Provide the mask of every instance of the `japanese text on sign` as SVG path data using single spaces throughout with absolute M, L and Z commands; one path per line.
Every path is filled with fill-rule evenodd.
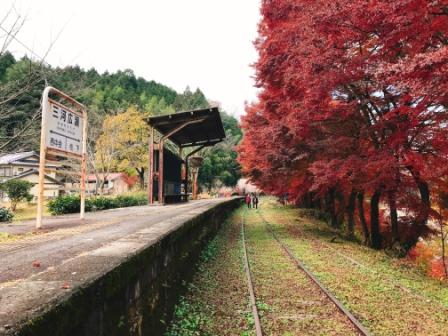
M 46 144 L 48 148 L 77 155 L 81 155 L 82 151 L 83 136 L 83 118 L 69 109 L 61 105 L 50 102 L 49 107 L 49 111 L 46 111 L 47 130 L 46 133 Z

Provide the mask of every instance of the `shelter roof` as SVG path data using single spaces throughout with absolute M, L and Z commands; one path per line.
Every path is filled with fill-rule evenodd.
M 225 134 L 218 108 L 212 108 L 202 109 L 176 113 L 167 115 L 151 117 L 146 120 L 148 124 L 177 145 L 181 147 L 198 146 L 202 145 L 207 146 L 211 146 L 225 139 Z M 182 125 L 185 125 L 182 129 Z

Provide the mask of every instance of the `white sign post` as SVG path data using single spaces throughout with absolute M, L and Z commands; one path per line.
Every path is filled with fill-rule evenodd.
M 45 168 L 46 158 L 48 154 L 81 160 L 80 196 L 81 198 L 80 211 L 80 218 L 84 219 L 85 199 L 86 160 L 87 150 L 87 111 L 83 105 L 64 93 L 52 87 L 45 87 L 42 97 L 42 123 L 41 128 L 38 196 L 36 228 L 41 228 L 42 222 L 45 180 Z M 67 106 L 53 99 L 49 98 L 50 94 L 57 97 L 62 101 L 69 103 L 73 108 Z

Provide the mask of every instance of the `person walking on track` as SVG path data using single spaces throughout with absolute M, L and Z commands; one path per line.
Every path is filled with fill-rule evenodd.
M 251 197 L 251 195 L 249 194 L 247 194 L 245 198 L 245 202 L 247 205 L 248 209 L 252 208 L 251 207 L 251 200 L 252 202 Z
M 258 209 L 258 198 L 257 194 L 253 194 L 252 197 L 252 206 L 254 209 Z

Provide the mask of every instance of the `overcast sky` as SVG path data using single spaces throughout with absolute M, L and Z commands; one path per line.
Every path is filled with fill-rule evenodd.
M 188 84 L 193 90 L 198 86 L 209 99 L 220 101 L 224 109 L 233 114 L 242 115 L 245 101 L 252 101 L 256 95 L 256 90 L 253 86 L 253 71 L 250 66 L 256 59 L 257 55 L 252 43 L 256 37 L 259 18 L 259 0 L 131 0 L 125 1 L 75 0 L 0 0 L 0 13 L 2 17 L 14 5 L 18 12 L 27 17 L 27 21 L 17 38 L 34 50 L 38 55 L 43 56 L 50 44 L 62 29 L 61 34 L 46 59 L 49 64 L 59 66 L 79 64 L 83 68 L 95 67 L 99 72 L 130 68 L 135 74 L 149 80 L 155 80 L 171 87 L 178 91 L 183 91 Z M 16 43 L 11 45 L 10 50 L 17 55 L 22 55 L 26 50 Z

